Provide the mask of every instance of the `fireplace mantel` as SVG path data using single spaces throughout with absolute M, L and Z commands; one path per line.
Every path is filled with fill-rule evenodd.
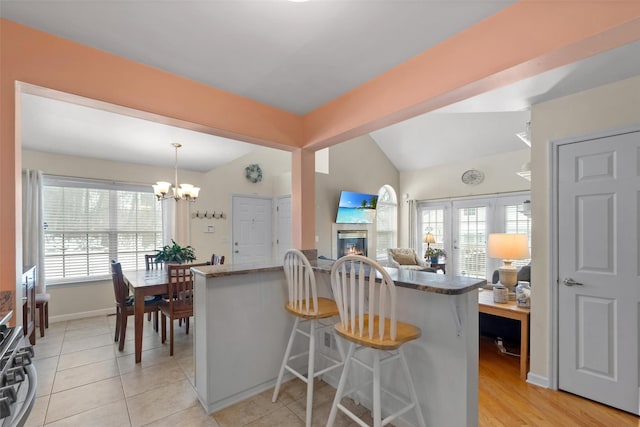
M 353 223 L 355 224 L 332 223 L 331 250 L 331 255 L 333 259 L 337 259 L 338 253 L 337 232 L 340 231 L 351 230 L 356 231 L 367 230 L 367 247 L 368 257 L 376 259 L 376 229 L 375 224 L 369 224 Z

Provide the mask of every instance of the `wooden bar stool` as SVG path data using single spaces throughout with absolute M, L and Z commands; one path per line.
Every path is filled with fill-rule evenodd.
M 44 338 L 45 332 L 45 328 L 48 328 L 48 304 L 50 299 L 50 295 L 46 293 L 42 293 L 40 294 L 36 294 L 35 299 L 36 309 L 39 315 L 39 320 L 40 336 Z
M 350 342 L 348 353 L 326 427 L 332 427 L 339 409 L 360 425 L 366 425 L 360 418 L 340 403 L 343 396 L 358 390 L 357 384 L 345 392 L 345 388 L 351 363 L 356 363 L 373 373 L 373 406 L 372 415 L 374 427 L 380 427 L 389 423 L 412 409 L 415 409 L 418 425 L 426 427 L 410 372 L 401 346 L 405 343 L 420 337 L 422 331 L 413 325 L 397 321 L 395 284 L 386 270 L 374 260 L 358 255 L 351 255 L 340 258 L 333 266 L 331 273 L 331 284 L 340 315 L 340 323 L 335 325 L 336 332 Z M 400 361 L 401 368 L 411 401 L 381 388 L 381 368 L 396 360 Z M 382 418 L 381 397 L 383 391 L 398 402 L 393 408 L 403 405 L 401 409 Z M 362 350 L 367 350 L 364 358 L 360 359 L 355 355 Z
M 339 315 L 335 301 L 317 296 L 315 276 L 309 261 L 301 251 L 291 248 L 284 256 L 284 270 L 288 285 L 288 300 L 285 305 L 285 310 L 295 316 L 295 320 L 286 349 L 274 391 L 272 402 L 276 402 L 283 377 L 284 371 L 287 370 L 307 384 L 306 419 L 306 426 L 310 427 L 312 418 L 313 388 L 314 378 L 344 365 L 344 352 L 340 340 L 336 337 L 336 341 L 341 360 L 337 360 L 325 354 L 319 354 L 331 362 L 330 366 L 315 372 L 315 351 L 316 335 L 318 331 L 327 328 L 331 328 L 331 333 L 335 335 L 335 330 L 332 323 L 326 325 L 320 324 L 320 320 Z M 309 349 L 293 356 L 290 355 L 297 333 L 309 339 Z M 297 370 L 288 363 L 308 354 L 307 375 Z M 309 324 L 308 331 L 301 327 L 303 322 Z

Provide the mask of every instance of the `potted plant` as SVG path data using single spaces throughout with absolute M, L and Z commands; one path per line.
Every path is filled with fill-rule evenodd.
M 172 239 L 172 245 L 166 245 L 158 251 L 155 257 L 155 262 L 162 262 L 166 265 L 170 263 L 181 264 L 191 262 L 196 259 L 194 249 L 190 246 L 181 246 Z
M 444 257 L 446 256 L 446 252 L 442 249 L 429 247 L 426 251 L 425 254 L 425 259 L 429 259 L 432 264 L 437 264 L 439 260 L 439 258 Z

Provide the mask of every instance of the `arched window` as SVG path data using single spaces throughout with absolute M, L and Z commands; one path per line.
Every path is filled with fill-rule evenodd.
M 376 259 L 384 262 L 387 258 L 387 249 L 397 247 L 397 199 L 395 190 L 389 185 L 385 185 L 380 188 L 378 195 L 376 222 Z

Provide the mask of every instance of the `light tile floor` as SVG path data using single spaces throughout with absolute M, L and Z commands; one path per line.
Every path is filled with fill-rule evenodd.
M 124 351 L 120 353 L 114 341 L 115 316 L 91 318 L 51 324 L 43 338 L 37 337 L 34 362 L 38 373 L 38 385 L 37 398 L 26 426 L 65 426 L 118 427 L 123 426 L 212 427 L 272 426 L 291 427 L 304 425 L 306 394 L 305 384 L 296 379 L 282 385 L 278 402 L 271 403 L 272 389 L 211 415 L 207 415 L 198 401 L 194 387 L 192 334 L 186 335 L 183 328 L 176 328 L 174 357 L 169 356 L 168 343 L 163 344 L 149 322 L 145 320 L 142 363 L 135 365 L 133 318 L 128 322 Z M 335 390 L 319 380 L 315 385 L 313 420 L 313 426 L 325 426 Z M 357 425 L 340 412 L 336 422 L 336 427 Z M 368 410 L 345 401 L 357 414 L 368 414 Z

